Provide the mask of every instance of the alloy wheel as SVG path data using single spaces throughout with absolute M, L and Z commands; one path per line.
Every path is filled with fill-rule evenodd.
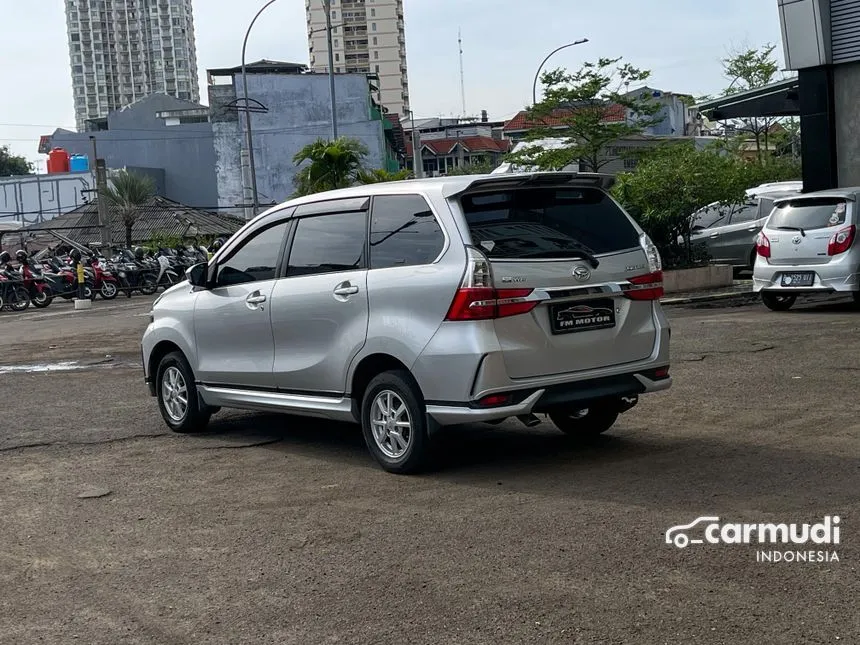
M 391 390 L 382 390 L 376 396 L 372 404 L 370 421 L 375 442 L 379 449 L 388 457 L 394 459 L 399 459 L 406 453 L 409 448 L 412 437 L 412 421 L 407 406 L 398 394 Z
M 187 413 L 188 409 L 188 392 L 186 382 L 182 373 L 176 366 L 170 366 L 163 372 L 161 386 L 163 403 L 168 416 L 175 422 L 179 422 L 183 420 Z

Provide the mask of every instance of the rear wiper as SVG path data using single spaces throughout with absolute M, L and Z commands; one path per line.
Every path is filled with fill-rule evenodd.
M 774 227 L 778 230 L 791 230 L 798 231 L 802 234 L 805 238 L 806 234 L 803 228 L 799 227 L 787 226 L 776 226 L 778 227 Z
M 588 261 L 592 268 L 597 269 L 600 263 L 598 259 L 594 255 L 582 250 L 556 250 L 552 251 L 541 251 L 522 255 L 518 257 L 525 259 L 528 258 L 542 258 L 567 257 L 583 259 Z

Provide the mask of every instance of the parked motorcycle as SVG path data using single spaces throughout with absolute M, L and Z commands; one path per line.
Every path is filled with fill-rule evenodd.
M 56 295 L 66 300 L 70 300 L 78 297 L 78 286 L 76 273 L 72 267 L 70 258 L 63 258 L 62 261 L 58 258 L 47 258 L 42 260 L 43 276 L 52 282 L 52 289 Z M 85 282 L 84 287 L 84 298 L 93 300 L 95 297 L 95 292 L 91 282 Z
M 34 307 L 39 308 L 46 308 L 52 303 L 54 296 L 54 291 L 47 281 L 40 273 L 36 273 L 30 263 L 30 259 L 25 251 L 20 250 L 16 252 L 16 258 L 19 263 L 19 272 L 22 278 L 23 285 L 27 292 Z
M 3 308 L 10 309 L 15 312 L 26 310 L 30 304 L 30 297 L 26 289 L 20 276 L 11 265 L 11 257 L 9 253 L 4 251 L 0 255 L 0 288 L 0 298 Z
M 123 249 L 111 260 L 115 267 L 121 290 L 125 291 L 129 299 L 134 291 L 139 291 L 145 295 L 153 295 L 157 290 L 156 273 L 148 266 L 143 263 L 142 253 L 140 259 L 129 249 Z
M 92 277 L 93 290 L 106 300 L 113 300 L 119 293 L 120 283 L 110 270 L 106 269 L 98 258 L 94 257 L 86 261 Z

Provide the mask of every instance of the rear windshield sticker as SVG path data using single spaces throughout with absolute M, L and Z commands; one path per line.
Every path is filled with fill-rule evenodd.
M 846 204 L 843 202 L 836 205 L 836 212 L 837 214 L 841 214 L 845 212 L 846 208 Z
M 840 222 L 840 218 L 839 214 L 835 213 L 834 212 L 829 219 L 829 223 L 831 226 L 838 225 Z
M 495 242 L 490 240 L 480 241 L 480 245 L 489 252 L 492 252 L 495 246 Z

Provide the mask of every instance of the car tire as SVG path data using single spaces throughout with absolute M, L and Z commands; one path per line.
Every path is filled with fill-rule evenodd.
M 761 292 L 762 303 L 769 309 L 773 311 L 787 311 L 795 304 L 797 296 L 795 295 L 783 295 L 765 292 Z
M 571 410 L 549 412 L 549 416 L 558 429 L 570 436 L 583 437 L 594 437 L 607 431 L 613 426 L 619 416 L 619 412 L 614 406 L 607 404 L 596 404 L 590 407 Z
M 425 404 L 420 389 L 412 376 L 406 371 L 396 370 L 381 373 L 370 381 L 363 395 L 361 409 L 361 422 L 364 438 L 370 452 L 384 470 L 397 474 L 413 474 L 419 472 L 427 462 L 429 450 L 429 442 Z
M 162 358 L 157 369 L 156 386 L 156 393 L 160 411 L 165 422 L 175 433 L 193 433 L 205 430 L 212 412 L 202 404 L 198 396 L 193 372 L 182 352 L 172 352 Z

